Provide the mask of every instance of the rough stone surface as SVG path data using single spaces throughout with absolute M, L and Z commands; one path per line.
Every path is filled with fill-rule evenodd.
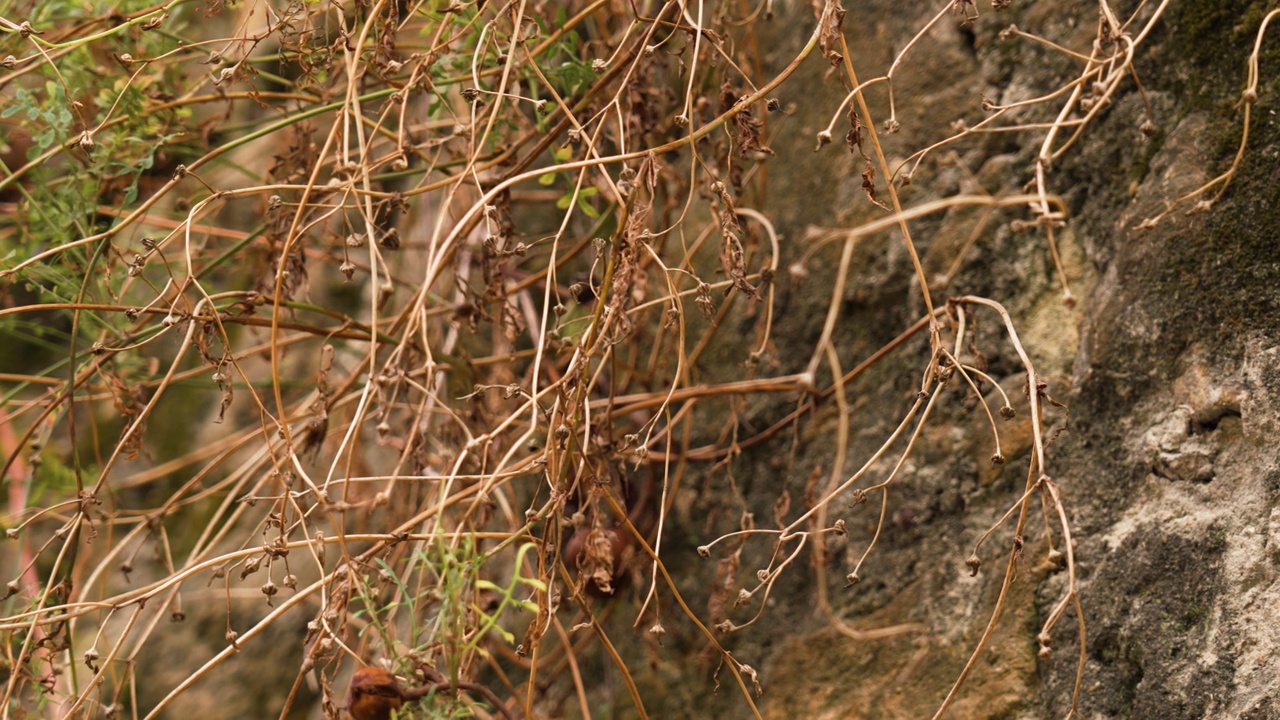
M 1263 55 L 1262 86 L 1244 162 L 1223 199 L 1207 214 L 1172 213 L 1150 231 L 1138 225 L 1228 167 L 1239 139 L 1238 94 L 1266 2 L 1174 2 L 1136 59 L 1146 99 L 1129 83 L 1051 173 L 1051 185 L 1067 200 L 1072 221 L 1057 237 L 1076 306 L 1068 310 L 1042 233 L 1012 233 L 1009 213 L 995 214 L 953 276 L 948 271 L 979 220 L 973 211 L 952 210 L 911 224 L 937 299 L 971 293 L 1004 303 L 1051 394 L 1071 411 L 1051 410 L 1046 422 L 1068 429 L 1049 449 L 1048 470 L 1062 490 L 1072 527 L 1086 638 L 1078 715 L 1087 718 L 1280 718 L 1280 646 L 1280 451 L 1280 254 L 1275 243 L 1280 221 L 1280 82 L 1275 39 Z M 1029 427 L 1022 417 L 1002 426 L 1004 467 L 992 468 L 990 431 L 970 392 L 951 384 L 887 496 L 885 526 L 851 589 L 843 585 L 876 531 L 881 497 L 874 492 L 866 505 L 832 504 L 850 532 L 828 540 L 824 562 L 806 550 L 772 591 L 760 621 L 721 639 L 737 658 L 760 670 L 762 715 L 772 718 L 928 718 L 942 703 L 989 619 L 1014 539 L 1007 523 L 982 546 L 983 569 L 971 579 L 964 563 L 977 538 L 1019 500 L 1031 447 Z M 1097 17 L 1096 2 L 1015 3 L 1002 14 L 981 3 L 982 18 L 970 28 L 947 18 L 911 52 L 894 81 L 901 133 L 883 140 L 895 159 L 947 136 L 953 119 L 981 119 L 981 95 L 1002 103 L 1043 95 L 1071 79 L 1079 64 L 1037 44 L 996 38 L 1010 23 L 1076 48 L 1089 48 Z M 1047 562 L 1044 524 L 1037 509 L 1030 519 L 1003 614 L 948 718 L 1066 718 L 1071 708 L 1079 650 L 1076 612 L 1069 610 L 1053 632 L 1049 657 L 1037 655 L 1037 633 L 1066 588 L 1067 575 Z M 785 268 L 831 228 L 851 227 L 881 213 L 862 196 L 859 161 L 834 143 L 813 159 L 813 140 L 846 90 L 817 56 L 782 91 L 793 112 L 778 123 L 765 207 L 785 240 Z M 716 508 L 734 485 L 762 525 L 782 492 L 803 499 L 812 474 L 828 478 L 835 455 L 836 410 L 827 404 L 806 421 L 794 451 L 788 437 L 750 452 L 706 480 L 712 492 L 684 502 L 663 558 L 686 579 L 691 607 L 705 609 L 712 561 L 698 559 L 693 547 L 735 527 L 738 515 Z M 909 261 L 896 232 L 859 240 L 835 342 L 846 370 L 890 340 L 924 312 Z M 1031 177 L 1032 136 L 988 135 L 933 154 L 902 193 L 905 206 L 962 192 L 1017 193 Z M 850 429 L 844 477 L 872 454 L 909 408 L 928 347 L 918 338 L 849 387 Z M 782 372 L 802 370 L 818 336 L 841 246 L 839 240 L 808 256 L 801 279 L 780 282 L 776 343 Z M 881 73 L 938 4 L 883 2 L 849 3 L 845 26 L 859 72 Z M 654 717 L 745 718 L 750 712 L 723 669 L 713 697 L 710 664 L 654 684 L 667 700 L 647 708 Z M 1026 378 L 994 315 L 978 312 L 978 342 L 1006 393 L 1021 398 Z M 811 15 L 796 3 L 770 35 L 773 62 L 785 63 L 804 41 Z M 854 639 L 836 629 L 818 603 L 820 576 L 835 616 L 861 631 L 912 622 L 925 629 L 884 639 Z M 773 547 L 744 545 L 738 583 L 749 588 Z M 660 658 L 700 652 L 705 643 L 672 624 Z M 867 92 L 878 123 L 884 119 L 887 97 L 881 85 Z M 874 465 L 863 487 L 888 477 L 893 455 Z M 747 421 L 764 426 L 785 409 L 760 407 Z M 740 626 L 760 609 L 756 602 L 729 615 Z M 1158 130 L 1149 140 L 1139 131 L 1149 108 Z M 1138 3 L 1111 3 L 1124 16 Z M 1043 122 L 1040 110 L 1018 119 Z

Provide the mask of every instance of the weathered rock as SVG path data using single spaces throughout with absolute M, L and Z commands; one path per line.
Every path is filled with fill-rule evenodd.
M 1264 52 L 1262 88 L 1242 166 L 1220 202 L 1208 214 L 1171 213 L 1150 230 L 1141 223 L 1229 167 L 1240 135 L 1238 92 L 1245 79 L 1245 58 L 1267 3 L 1176 3 L 1143 46 L 1136 64 L 1147 99 L 1130 83 L 1051 171 L 1049 184 L 1066 199 L 1073 218 L 1057 238 L 1076 307 L 1067 309 L 1042 233 L 1010 233 L 1010 214 L 997 214 L 953 276 L 946 273 L 976 224 L 973 212 L 952 211 L 911 223 L 938 299 L 955 294 L 982 294 L 1004 303 L 1054 397 L 1069 405 L 1071 419 L 1054 409 L 1045 422 L 1069 428 L 1049 449 L 1048 472 L 1058 482 L 1072 524 L 1086 638 L 1079 708 L 1083 718 L 1280 718 L 1280 651 L 1273 628 L 1280 627 L 1280 451 L 1280 255 L 1274 242 L 1280 223 L 1280 134 L 1275 49 Z M 878 640 L 854 640 L 836 631 L 818 606 L 812 560 L 798 561 L 771 594 L 761 622 L 723 638 L 735 657 L 762 670 L 765 717 L 927 718 L 941 705 L 989 619 L 1014 539 L 1008 523 L 982 547 L 983 569 L 972 579 L 963 564 L 975 542 L 1021 495 L 1031 444 L 1024 417 L 1002 426 L 1006 464 L 993 470 L 985 414 L 953 382 L 888 495 L 886 524 L 851 589 L 842 586 L 876 531 L 880 496 L 859 507 L 837 499 L 829 514 L 846 519 L 849 535 L 828 540 L 824 577 L 835 615 L 859 630 L 916 622 L 925 630 Z M 905 60 L 894 83 L 902 133 L 881 139 L 895 158 L 948 136 L 951 120 L 981 118 L 981 95 L 1003 102 L 1041 96 L 1069 80 L 1079 63 L 1034 43 L 996 38 L 1011 23 L 1087 53 L 1097 22 L 1097 3 L 1016 3 L 1005 13 L 984 12 L 972 28 L 946 19 Z M 1033 512 L 1004 613 L 948 717 L 1066 718 L 1075 689 L 1079 638 L 1072 609 L 1052 633 L 1050 651 L 1037 658 L 1037 634 L 1066 587 L 1067 575 L 1046 560 L 1045 523 Z M 830 146 L 814 161 L 811 144 L 846 90 L 816 57 L 782 90 L 797 106 L 773 144 L 766 211 L 789 242 L 781 266 L 794 262 L 816 227 L 850 227 L 878 214 L 859 189 L 860 162 Z M 860 239 L 835 341 L 847 370 L 921 316 L 923 304 L 898 234 Z M 1029 179 L 1039 135 L 987 136 L 958 143 L 949 161 L 926 160 L 902 195 L 907 206 L 964 191 L 1018 192 Z M 849 387 L 852 422 L 845 476 L 869 457 L 908 409 L 928 348 L 919 338 Z M 746 454 L 731 470 L 759 521 L 784 488 L 802 498 L 810 472 L 830 473 L 835 418 L 824 408 L 802 432 L 793 467 L 771 461 L 792 451 L 786 439 Z M 802 281 L 783 288 L 776 339 L 783 372 L 803 368 L 818 334 L 840 248 L 836 242 L 814 256 Z M 936 8 L 871 1 L 849 5 L 845 26 L 858 72 L 879 74 Z M 995 318 L 978 312 L 978 343 L 1008 394 L 1021 398 L 1026 379 Z M 743 701 L 691 702 L 687 685 L 710 681 L 686 676 L 650 714 L 663 717 L 746 717 Z M 703 517 L 663 554 L 699 598 L 709 568 L 691 549 L 715 534 Z M 784 63 L 798 47 L 808 15 L 797 6 L 788 22 L 769 32 L 774 62 Z M 745 549 L 742 576 L 766 564 L 769 548 Z M 867 91 L 878 121 L 885 118 L 883 86 Z M 865 486 L 886 478 L 893 459 L 875 465 Z M 1159 129 L 1148 140 L 1139 129 L 1149 119 Z M 1018 119 L 1042 123 L 1043 110 Z

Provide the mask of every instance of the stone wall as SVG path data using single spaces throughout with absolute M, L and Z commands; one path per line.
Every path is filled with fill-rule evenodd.
M 1067 305 L 1042 231 L 1013 232 L 1009 221 L 1026 217 L 1025 210 L 995 212 L 952 278 L 944 277 L 982 213 L 954 208 L 911 224 L 937 302 L 954 295 L 983 295 L 1006 305 L 1051 395 L 1070 411 L 1050 410 L 1045 422 L 1068 428 L 1049 449 L 1047 470 L 1062 490 L 1071 523 L 1087 640 L 1078 709 L 1084 718 L 1280 718 L 1280 657 L 1273 628 L 1279 626 L 1280 458 L 1274 440 L 1280 419 L 1280 249 L 1280 135 L 1276 39 L 1264 40 L 1259 98 L 1240 171 L 1212 211 L 1189 216 L 1178 209 L 1147 230 L 1140 224 L 1230 166 L 1240 137 L 1246 62 L 1267 3 L 1174 1 L 1141 46 L 1135 63 L 1145 96 L 1129 81 L 1049 174 L 1050 188 L 1065 199 L 1071 217 L 1056 237 L 1075 306 Z M 845 518 L 850 533 L 828 541 L 825 580 L 836 616 L 862 631 L 913 622 L 924 629 L 883 639 L 850 639 L 819 612 L 814 567 L 808 551 L 775 587 L 759 622 L 723 638 L 735 658 L 761 671 L 760 712 L 771 718 L 915 718 L 933 715 L 961 671 L 989 619 L 1014 540 L 1007 525 L 984 544 L 984 568 L 972 579 L 964 562 L 975 542 L 1022 494 L 1031 444 L 1024 416 L 1003 427 L 1007 464 L 994 470 L 985 416 L 961 383 L 951 383 L 888 497 L 885 527 L 852 588 L 843 581 L 867 546 L 879 519 L 878 495 L 865 505 L 834 502 L 830 518 Z M 953 134 L 953 120 L 981 121 L 983 97 L 1001 104 L 1048 93 L 1068 82 L 1083 64 L 1041 44 L 998 36 L 1010 24 L 1087 54 L 1099 21 L 1097 2 L 1016 2 L 1000 13 L 981 2 L 979 20 L 969 26 L 947 17 L 911 51 L 894 80 L 901 132 L 882 138 L 891 161 Z M 1038 653 L 1037 633 L 1068 582 L 1066 573 L 1047 561 L 1044 526 L 1036 504 L 994 639 L 959 692 L 949 718 L 1067 717 L 1076 683 L 1078 636 L 1072 611 L 1054 630 L 1050 653 Z M 783 268 L 793 264 L 825 228 L 851 227 L 880 215 L 861 189 L 862 162 L 836 142 L 815 154 L 812 147 L 847 88 L 817 53 L 777 94 L 787 115 L 771 118 L 769 185 L 761 207 L 784 237 Z M 715 562 L 697 558 L 693 547 L 735 527 L 735 516 L 708 523 L 733 480 L 764 527 L 784 490 L 797 502 L 832 470 L 836 409 L 828 402 L 803 423 L 793 452 L 789 432 L 706 476 L 711 490 L 679 512 L 664 559 L 688 579 L 691 600 L 705 603 Z M 892 231 L 859 240 L 834 340 L 846 371 L 921 317 L 924 308 L 900 235 Z M 975 136 L 932 154 L 901 193 L 906 207 L 961 193 L 1017 194 L 1029 182 L 1042 132 Z M 850 428 L 846 476 L 869 457 L 909 409 L 929 352 L 923 333 L 849 386 Z M 779 284 L 777 343 L 781 373 L 802 371 L 819 333 L 842 243 L 833 242 Z M 882 73 L 940 3 L 848 2 L 844 26 L 855 68 L 868 78 Z M 750 712 L 725 671 L 713 697 L 710 660 L 702 673 L 678 673 L 660 663 L 642 684 L 664 700 L 648 707 L 653 717 L 747 717 Z M 1021 400 L 1027 381 L 995 315 L 977 312 L 978 344 L 1006 392 Z M 806 42 L 815 20 L 807 7 L 779 7 L 760 44 L 776 71 Z M 747 587 L 773 546 L 747 545 L 738 576 Z M 756 406 L 747 421 L 766 426 L 795 405 Z M 887 118 L 887 97 L 881 85 L 867 91 L 876 124 Z M 697 637 L 676 635 L 660 654 L 697 653 Z M 1017 116 L 1024 123 L 1051 121 L 1050 105 Z M 754 602 L 729 617 L 740 624 L 759 609 Z M 884 460 L 870 474 L 883 478 L 892 464 Z M 1111 3 L 1122 18 L 1138 5 Z

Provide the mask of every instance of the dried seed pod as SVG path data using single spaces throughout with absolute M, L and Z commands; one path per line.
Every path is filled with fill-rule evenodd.
M 966 565 L 970 568 L 970 577 L 976 576 L 977 573 L 981 565 L 981 561 L 975 553 L 969 556 L 966 560 Z

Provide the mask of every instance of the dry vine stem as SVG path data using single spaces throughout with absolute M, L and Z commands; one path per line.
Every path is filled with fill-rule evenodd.
M 5 369 L 0 425 L 9 495 L 10 593 L 0 621 L 7 667 L 3 712 L 45 703 L 64 714 L 160 716 L 213 682 L 214 670 L 278 642 L 287 619 L 305 618 L 306 639 L 287 699 L 244 713 L 284 717 L 315 686 L 327 713 L 337 712 L 329 686 L 366 663 L 443 687 L 474 687 L 529 716 L 555 716 L 570 701 L 586 716 L 598 694 L 581 661 L 602 652 L 639 716 L 658 715 L 661 698 L 644 697 L 642 646 L 610 619 L 629 613 L 623 599 L 600 605 L 560 546 L 576 532 L 601 531 L 635 551 L 630 566 L 601 571 L 643 596 L 633 619 L 657 648 L 670 627 L 706 645 L 740 690 L 737 716 L 758 715 L 760 659 L 735 655 L 732 634 L 769 615 L 765 600 L 812 547 L 820 608 L 830 625 L 857 642 L 927 630 L 919 623 L 864 629 L 842 618 L 826 582 L 827 544 L 850 525 L 828 519 L 841 502 L 880 496 L 879 518 L 845 580 L 854 585 L 880 539 L 890 501 L 951 377 L 982 401 L 996 457 L 1003 461 L 998 425 L 979 389 L 996 381 L 967 350 L 975 314 L 995 313 L 1027 379 L 1027 413 L 1034 439 L 1022 493 L 975 543 L 972 557 L 1015 516 L 1000 593 L 973 653 L 937 712 L 950 708 L 1005 610 L 1034 497 L 1044 509 L 1049 557 L 1061 556 L 1067 588 L 1038 635 L 1046 653 L 1058 621 L 1074 611 L 1081 648 L 1071 712 L 1077 706 L 1086 642 L 1067 507 L 1049 468 L 1041 381 L 1006 309 L 994 299 L 933 297 L 911 223 L 950 212 L 982 216 L 935 291 L 960 281 L 968 250 L 985 239 L 988 222 L 1025 210 L 1044 233 L 1065 297 L 1071 298 L 1055 232 L 1067 219 L 1050 172 L 1136 74 L 1133 61 L 1170 3 L 1166 0 L 1123 19 L 1103 0 L 1092 46 L 1075 48 L 1012 26 L 999 36 L 1062 54 L 1080 67 L 1074 79 L 1035 98 L 984 103 L 987 114 L 891 164 L 880 134 L 899 131 L 897 78 L 926 51 L 943 23 L 975 21 L 978 6 L 964 0 L 934 2 L 887 67 L 860 81 L 836 0 L 798 4 L 679 2 L 526 2 L 173 2 L 94 15 L 91 4 L 26 3 L 23 17 L 0 17 L 0 100 L 30 121 L 29 152 L 0 159 L 0 237 L 12 306 L 0 310 L 4 331 L 32 349 L 19 367 Z M 777 96 L 806 61 L 832 68 L 822 114 L 835 107 L 819 147 L 845 122 L 869 200 L 858 223 L 815 232 L 803 247 L 774 224 L 765 163 L 794 131 Z M 825 489 L 772 528 L 756 527 L 733 476 L 737 458 L 793 432 L 829 397 L 839 413 Z M 861 241 L 889 232 L 910 260 L 923 317 L 846 373 L 845 288 Z M 967 193 L 905 201 L 898 191 L 936 152 L 985 133 L 1011 133 L 1037 146 L 1025 194 Z M 923 334 L 928 340 L 916 398 L 897 409 L 896 428 L 865 458 L 854 457 L 849 438 L 858 377 Z M 820 331 L 795 365 L 778 349 L 777 286 L 784 257 L 797 276 L 833 241 L 843 242 Z M 697 550 L 725 555 L 707 613 L 693 603 L 687 554 L 664 538 L 682 494 L 742 519 Z M 148 669 L 167 662 L 165 621 L 196 616 L 227 626 L 215 649 L 189 660 L 184 679 L 161 689 L 143 682 Z M 1231 169 L 1174 205 L 1230 183 L 1246 147 L 1268 13 L 1249 56 L 1241 148 Z M 762 59 L 759 22 L 783 19 L 808 35 L 793 57 Z M 656 482 L 652 536 L 635 527 L 628 509 L 639 483 Z M 795 408 L 748 433 L 749 401 L 791 396 Z M 450 713 L 475 700 L 453 695 L 412 711 Z M 743 587 L 737 563 L 755 553 L 769 559 Z M 746 369 L 706 368 L 735 352 Z M 886 109 L 866 97 L 870 89 L 888 90 Z M 760 604 L 730 620 L 735 604 Z

